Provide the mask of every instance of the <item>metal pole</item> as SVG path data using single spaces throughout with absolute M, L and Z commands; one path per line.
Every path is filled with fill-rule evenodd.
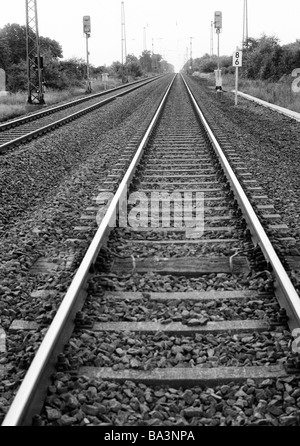
M 221 100 L 222 98 L 222 88 L 221 83 L 220 62 L 220 30 L 221 29 L 217 28 L 217 32 L 218 40 L 217 38 L 218 43 L 217 54 L 217 71 L 218 83 L 217 92 L 216 90 L 218 100 Z
M 210 54 L 212 58 L 213 55 L 213 27 L 214 23 L 215 22 L 211 21 L 211 37 L 210 50 Z
M 91 88 L 90 76 L 89 69 L 89 58 L 88 41 L 89 35 L 90 34 L 86 33 L 86 50 L 87 68 L 87 88 L 86 92 L 89 93 L 91 93 L 92 89 Z
M 244 48 L 245 44 L 245 0 L 244 0 L 243 13 L 243 31 L 242 44 L 242 48 Z
M 190 37 L 190 69 L 192 73 L 193 65 L 193 41 L 194 37 Z
M 27 64 L 28 90 L 28 95 L 27 104 L 42 105 L 45 103 L 44 99 L 41 61 L 40 52 L 40 43 L 38 25 L 37 0 L 25 0 L 26 10 L 26 42 Z
M 237 95 L 238 89 L 238 66 L 236 66 L 236 75 L 235 90 L 235 106 L 237 106 L 238 102 L 238 93 Z
M 143 38 L 144 38 L 143 43 L 143 50 L 146 51 L 147 51 L 147 42 L 146 31 L 146 27 L 144 27 L 144 31 Z
M 125 14 L 125 10 L 124 1 L 122 1 L 121 6 L 121 31 L 122 51 L 122 81 L 123 83 L 128 82 L 127 69 L 127 58 L 126 37 L 126 27 Z
M 218 43 L 218 47 L 217 51 L 218 55 L 218 71 L 220 68 L 219 53 L 219 45 L 220 47 L 219 42 L 220 31 L 221 30 L 217 29 Z
M 248 37 L 249 39 L 248 30 L 248 7 L 247 0 L 244 0 L 244 4 L 243 19 L 243 41 L 242 46 L 247 48 L 248 46 Z
M 31 63 L 29 54 L 30 52 L 30 42 L 28 29 L 29 27 L 29 12 L 28 4 L 27 0 L 26 1 L 26 41 L 27 61 L 27 86 L 28 84 L 27 90 L 28 92 L 27 103 L 30 104 L 32 103 L 31 92 Z

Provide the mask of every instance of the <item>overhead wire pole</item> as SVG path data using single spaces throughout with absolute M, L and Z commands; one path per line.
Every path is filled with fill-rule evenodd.
M 89 53 L 88 42 L 88 38 L 91 36 L 88 34 L 86 34 L 86 50 L 87 68 L 87 87 L 86 92 L 89 93 L 92 91 L 90 77 L 89 60 Z
M 121 29 L 122 53 L 122 81 L 123 83 L 128 82 L 126 66 L 127 53 L 126 42 L 126 35 L 125 14 L 125 10 L 124 1 L 122 1 L 121 4 Z
M 247 0 L 244 0 L 244 4 L 243 19 L 243 38 L 242 45 L 243 49 L 248 47 L 248 8 Z
M 243 17 L 243 33 L 242 46 L 242 50 L 244 53 L 244 67 L 247 73 L 247 60 L 248 40 L 249 39 L 248 32 L 248 5 L 247 0 L 244 0 Z
M 143 30 L 143 50 L 146 51 L 147 51 L 147 40 L 146 31 L 146 27 L 144 27 Z
M 40 44 L 38 26 L 37 0 L 25 0 L 26 6 L 26 40 L 27 62 L 28 92 L 27 103 L 33 105 L 45 105 L 44 97 L 42 73 L 43 63 L 40 53 Z
M 192 42 L 194 38 L 195 37 L 190 37 L 190 69 L 192 72 L 193 64 L 193 42 Z
M 186 46 L 185 57 L 185 62 L 183 63 L 187 64 L 189 59 L 189 51 L 188 46 Z
M 214 23 L 215 22 L 211 21 L 211 30 L 210 45 L 210 55 L 212 59 L 213 56 L 213 43 L 214 27 Z
M 154 38 L 152 38 L 152 70 L 155 71 L 157 70 L 157 63 L 156 63 L 157 61 L 154 48 Z
M 161 38 L 158 38 L 159 42 L 159 53 L 162 57 L 163 55 L 162 46 L 162 42 L 163 38 L 159 37 Z
M 163 54 L 162 47 L 162 43 L 163 37 L 162 39 L 161 37 L 157 39 L 159 43 L 159 46 L 157 60 L 157 69 L 162 69 L 162 61 L 164 58 L 162 52 Z

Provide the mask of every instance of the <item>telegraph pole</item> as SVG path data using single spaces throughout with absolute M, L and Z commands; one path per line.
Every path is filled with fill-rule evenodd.
M 40 46 L 38 26 L 37 0 L 26 0 L 26 39 L 27 61 L 28 92 L 27 104 L 34 105 L 39 105 L 41 106 L 45 104 L 44 97 L 42 76 L 43 64 L 43 60 L 40 55 Z
M 122 50 L 122 82 L 124 83 L 128 81 L 127 77 L 126 62 L 127 58 L 126 39 L 126 35 L 125 16 L 125 10 L 124 1 L 122 1 L 121 4 L 121 30 Z

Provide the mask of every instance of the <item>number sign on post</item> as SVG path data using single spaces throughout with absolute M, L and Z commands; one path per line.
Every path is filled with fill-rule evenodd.
M 237 101 L 238 83 L 238 68 L 242 66 L 242 51 L 239 51 L 237 49 L 233 55 L 233 66 L 237 67 L 236 68 L 236 75 L 235 94 L 235 105 L 237 105 Z
M 233 56 L 233 66 L 240 67 L 238 66 L 242 66 L 242 51 L 235 51 L 234 55 Z

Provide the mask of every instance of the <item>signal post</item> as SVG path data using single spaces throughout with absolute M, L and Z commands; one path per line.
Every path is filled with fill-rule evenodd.
M 89 59 L 88 40 L 89 39 L 91 32 L 91 23 L 90 16 L 84 16 L 83 19 L 83 30 L 85 34 L 86 38 L 86 50 L 87 70 L 87 84 L 86 93 L 91 93 L 92 90 L 91 85 L 89 69 Z
M 219 38 L 222 27 L 222 13 L 221 11 L 217 11 L 215 12 L 214 23 L 215 27 L 218 38 L 218 67 L 216 71 L 215 70 L 216 80 L 216 87 L 217 97 L 219 100 L 222 96 L 222 79 L 220 67 L 220 63 L 219 44 Z

